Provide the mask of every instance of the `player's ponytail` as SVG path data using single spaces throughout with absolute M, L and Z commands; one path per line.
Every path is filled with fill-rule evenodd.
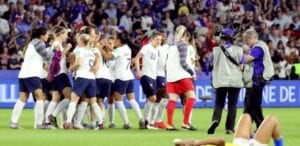
M 185 26 L 181 25 L 177 27 L 175 31 L 174 41 L 176 42 L 180 40 L 186 36 L 187 32 L 187 28 Z

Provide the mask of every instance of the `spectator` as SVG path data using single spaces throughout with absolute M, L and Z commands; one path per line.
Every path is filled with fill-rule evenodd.
M 39 11 L 43 12 L 45 9 L 45 8 L 44 4 L 42 0 L 36 0 L 36 2 L 33 6 L 33 10 L 35 11 Z
M 2 18 L 0 18 L 0 39 L 7 35 L 10 30 L 9 24 L 7 20 Z
M 132 28 L 132 21 L 131 17 L 132 15 L 130 11 L 127 11 L 126 14 L 125 14 L 121 17 L 119 26 L 121 27 L 125 27 L 124 28 L 127 32 L 131 32 Z
M 11 17 L 15 14 L 16 10 L 16 6 L 15 3 L 9 3 L 9 10 L 3 13 L 3 14 L 2 18 L 7 19 L 5 20 L 10 21 Z
M 141 18 L 141 24 L 142 30 L 150 30 L 153 24 L 153 20 L 152 17 L 149 16 L 149 10 L 148 8 L 144 8 L 143 15 Z
M 0 0 L 0 17 L 3 17 L 1 16 L 5 13 L 4 12 L 8 11 L 8 7 L 6 3 L 5 4 L 5 0 Z
M 8 59 L 8 63 L 7 65 L 9 70 L 19 70 L 21 67 L 21 60 L 18 59 L 17 51 L 11 51 L 13 52 L 9 55 L 12 56 Z
M 0 57 L 0 59 L 1 69 L 6 70 L 7 68 L 9 57 L 8 51 L 8 47 L 4 45 L 3 44 L 3 49 L 2 47 L 0 54 L 1 52 Z
M 117 11 L 116 7 L 114 3 L 110 3 L 109 2 L 108 7 L 105 11 L 106 14 L 107 12 L 107 16 L 108 15 L 110 19 L 117 19 Z

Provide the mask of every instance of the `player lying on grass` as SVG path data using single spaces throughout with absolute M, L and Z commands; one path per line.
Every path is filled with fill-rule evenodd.
M 201 140 L 199 139 L 175 139 L 174 142 L 175 146 L 205 146 L 209 145 L 222 146 L 268 146 L 270 139 L 273 138 L 274 142 L 274 146 L 283 146 L 283 138 L 281 134 L 279 122 L 277 117 L 273 116 L 269 116 L 265 119 L 252 138 L 252 120 L 249 114 L 243 114 L 240 119 L 234 136 L 233 143 L 231 144 L 225 142 L 224 138 L 214 138 Z

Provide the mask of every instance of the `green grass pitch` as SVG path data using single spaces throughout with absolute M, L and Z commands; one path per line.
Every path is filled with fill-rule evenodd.
M 195 132 L 188 131 L 181 129 L 175 132 L 171 132 L 163 130 L 138 130 L 138 122 L 132 110 L 128 110 L 132 128 L 129 130 L 125 130 L 121 129 L 122 123 L 117 110 L 116 113 L 116 121 L 117 129 L 106 129 L 102 131 L 86 130 L 35 130 L 32 128 L 33 122 L 33 109 L 28 109 L 24 110 L 20 119 L 20 124 L 24 129 L 19 130 L 9 129 L 8 124 L 12 109 L 0 109 L 0 146 L 173 146 L 172 142 L 174 138 L 194 138 L 223 137 L 228 141 L 231 142 L 233 135 L 226 135 L 224 129 L 226 112 L 223 112 L 222 122 L 216 131 L 216 135 L 207 135 L 206 133 L 208 126 L 209 128 L 212 113 L 212 109 L 198 108 L 193 110 L 193 125 L 199 130 Z M 281 123 L 281 127 L 285 142 L 285 146 L 297 146 L 300 142 L 300 108 L 267 108 L 263 110 L 265 115 L 272 114 L 278 116 Z M 182 113 L 180 108 L 175 111 L 174 121 L 177 128 L 179 128 L 182 121 Z M 238 112 L 236 121 L 237 121 L 243 109 L 239 109 Z M 274 145 L 271 141 L 269 145 Z

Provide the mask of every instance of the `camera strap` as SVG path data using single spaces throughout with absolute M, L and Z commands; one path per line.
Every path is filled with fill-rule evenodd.
M 237 63 L 237 61 L 232 58 L 223 45 L 220 46 L 222 50 L 225 55 L 229 60 L 231 62 L 235 65 L 239 67 L 239 63 Z

